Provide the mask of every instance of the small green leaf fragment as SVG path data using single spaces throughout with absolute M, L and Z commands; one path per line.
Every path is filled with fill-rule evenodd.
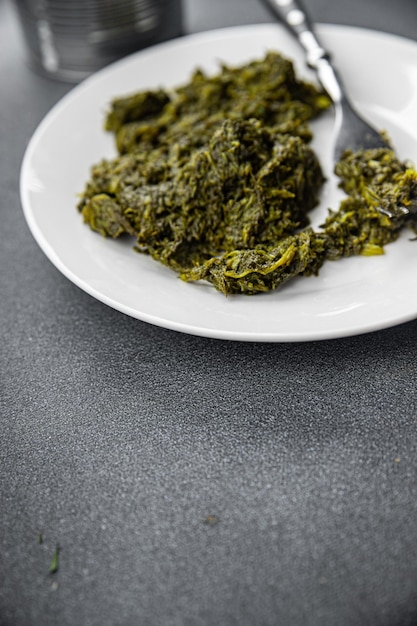
M 49 570 L 49 574 L 53 574 L 57 572 L 59 568 L 59 557 L 60 549 L 58 543 L 55 548 Z
M 365 243 L 362 249 L 360 254 L 363 256 L 374 256 L 384 254 L 384 250 L 383 246 L 376 244 L 369 243 Z

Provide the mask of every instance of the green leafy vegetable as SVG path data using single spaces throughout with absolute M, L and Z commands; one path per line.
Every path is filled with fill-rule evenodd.
M 338 212 L 330 211 L 323 227 L 327 240 L 327 258 L 334 260 L 343 256 L 379 254 L 383 253 L 385 245 L 396 240 L 402 228 L 407 224 L 415 231 L 417 227 L 417 216 L 412 214 L 408 216 L 402 211 L 402 207 L 410 210 L 417 201 L 417 172 L 407 164 L 400 161 L 392 150 L 379 148 L 356 153 L 346 152 L 335 168 L 335 173 L 340 177 L 340 186 L 349 195 L 342 201 Z
M 59 557 L 60 549 L 58 544 L 57 544 L 54 551 L 51 563 L 49 569 L 49 574 L 53 574 L 57 572 L 59 568 Z
M 369 255 L 382 254 L 385 245 L 395 240 L 406 222 L 416 231 L 417 219 L 406 217 L 401 207 L 408 208 L 417 201 L 417 175 L 414 169 L 399 161 L 392 150 L 375 150 L 343 155 L 335 170 L 346 196 L 337 211 L 330 211 L 320 230 L 316 232 L 309 227 L 309 213 L 318 203 L 324 179 L 320 164 L 309 143 L 312 137 L 309 122 L 330 106 L 329 98 L 316 87 L 296 77 L 292 63 L 279 54 L 269 53 L 263 59 L 235 68 L 224 66 L 214 77 L 197 70 L 188 83 L 170 92 L 161 89 L 136 93 L 113 101 L 105 122 L 106 129 L 114 133 L 119 154 L 115 159 L 102 161 L 93 167 L 78 207 L 89 227 L 106 237 L 134 236 L 136 241 L 135 249 L 174 269 L 184 281 L 207 280 L 225 294 L 241 293 L 254 294 L 275 289 L 296 276 L 316 275 L 325 261 L 358 254 Z

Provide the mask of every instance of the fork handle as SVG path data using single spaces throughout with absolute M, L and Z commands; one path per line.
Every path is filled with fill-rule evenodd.
M 292 34 L 298 40 L 305 52 L 308 66 L 315 70 L 322 85 L 334 103 L 339 103 L 342 99 L 346 99 L 343 86 L 341 80 L 331 62 L 330 56 L 319 40 L 315 32 L 314 27 L 307 13 L 299 0 L 263 0 L 266 5 L 279 20 L 282 21 Z

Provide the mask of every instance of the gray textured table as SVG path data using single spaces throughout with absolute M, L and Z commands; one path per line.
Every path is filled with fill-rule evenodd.
M 406 626 L 417 623 L 417 387 L 417 321 L 356 338 L 304 344 L 242 344 L 183 335 L 133 320 L 97 302 L 64 278 L 48 261 L 30 235 L 19 204 L 18 177 L 23 151 L 41 118 L 70 87 L 33 74 L 26 66 L 21 38 L 9 5 L 0 0 L 0 190 L 1 258 L 0 573 L 0 622 L 1 626 L 220 625 Z M 417 38 L 417 5 L 414 0 L 310 0 L 312 12 L 318 21 L 359 25 Z M 186 27 L 189 32 L 271 19 L 255 0 L 187 0 Z M 48 569 L 57 543 L 60 547 L 59 571 L 51 576 Z

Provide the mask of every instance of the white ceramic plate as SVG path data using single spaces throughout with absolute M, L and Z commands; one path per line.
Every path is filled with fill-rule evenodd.
M 308 78 L 314 78 L 306 69 L 299 47 L 280 25 L 257 25 L 215 31 L 190 36 L 137 53 L 104 69 L 75 88 L 54 107 L 38 127 L 27 149 L 21 170 L 21 195 L 24 212 L 33 236 L 52 263 L 69 279 L 97 299 L 126 314 L 156 325 L 196 335 L 233 340 L 279 342 L 319 340 L 354 335 L 391 326 L 417 317 L 417 242 L 412 242 L 410 233 L 405 231 L 400 240 L 388 246 L 384 256 L 353 258 L 325 264 L 319 277 L 299 278 L 273 293 L 254 296 L 234 296 L 226 298 L 207 283 L 185 284 L 171 271 L 146 256 L 132 252 L 132 243 L 104 239 L 84 225 L 76 209 L 77 197 L 89 176 L 90 166 L 102 158 L 115 155 L 113 138 L 101 130 L 107 103 L 114 97 L 144 88 L 179 85 L 187 80 L 196 66 L 216 72 L 220 61 L 237 64 L 261 57 L 267 49 L 276 49 L 293 59 L 300 74 Z M 347 27 L 323 25 L 317 31 L 332 52 L 353 100 L 366 117 L 389 132 L 401 158 L 409 158 L 417 164 L 417 44 L 391 35 Z M 313 225 L 319 225 L 330 207 L 337 208 L 341 196 L 332 174 L 331 151 L 332 116 L 331 111 L 314 124 L 315 146 L 328 179 L 320 207 L 313 212 Z

